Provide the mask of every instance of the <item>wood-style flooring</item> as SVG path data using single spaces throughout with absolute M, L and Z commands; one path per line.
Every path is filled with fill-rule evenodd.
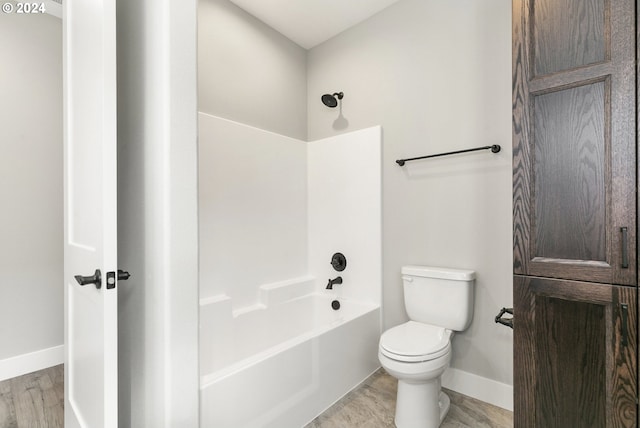
M 63 365 L 58 365 L 50 368 L 0 382 L 0 428 L 64 428 L 64 419 L 64 374 Z
M 356 389 L 352 391 L 311 422 L 304 428 L 395 428 L 394 420 L 397 385 L 397 380 L 386 373 L 383 369 L 379 369 Z M 451 400 L 451 407 L 440 428 L 513 428 L 513 416 L 511 412 L 449 390 L 444 389 Z
M 63 428 L 64 382 L 64 367 L 60 365 L 12 379 L 0 382 L 0 428 Z M 394 417 L 397 381 L 380 369 L 359 386 L 310 423 L 304 428 L 394 428 Z M 451 399 L 451 408 L 441 428 L 513 428 L 513 413 L 454 392 L 445 390 Z

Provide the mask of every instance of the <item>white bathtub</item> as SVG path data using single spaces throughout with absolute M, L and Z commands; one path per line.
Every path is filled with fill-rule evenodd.
M 269 302 L 232 313 L 230 299 L 225 296 L 217 296 L 201 302 L 200 324 L 201 368 L 200 407 L 202 428 L 301 428 L 362 381 L 378 368 L 377 349 L 380 332 L 380 305 L 341 299 L 341 308 L 336 311 L 331 308 L 333 297 L 328 293 L 313 293 L 311 279 L 305 288 L 296 283 L 297 294 L 302 290 L 308 293 L 300 297 L 291 296 L 291 288 L 279 286 L 267 291 L 263 301 Z

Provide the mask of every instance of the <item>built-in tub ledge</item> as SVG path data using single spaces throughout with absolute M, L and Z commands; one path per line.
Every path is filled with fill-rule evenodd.
M 200 307 L 215 307 L 219 313 L 223 313 L 230 314 L 235 317 L 257 310 L 263 310 L 281 303 L 308 295 L 314 292 L 315 282 L 315 277 L 308 275 L 298 277 L 276 282 L 264 284 L 258 287 L 259 292 L 258 296 L 258 300 L 255 304 L 233 309 L 233 303 L 231 297 L 226 294 L 215 295 L 200 299 Z
M 281 281 L 265 284 L 260 286 L 260 300 L 261 304 L 267 307 L 305 296 L 314 292 L 315 282 L 315 277 L 308 275 L 304 276 L 298 277 L 283 281 Z
M 223 304 L 226 302 L 231 300 L 231 299 L 228 295 L 224 294 L 218 294 L 220 295 L 208 296 L 210 297 L 201 298 L 199 302 L 200 306 L 204 306 L 209 305 L 220 303 Z

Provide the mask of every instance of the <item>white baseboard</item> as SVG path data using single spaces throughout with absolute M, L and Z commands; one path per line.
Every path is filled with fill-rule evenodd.
M 465 395 L 502 408 L 513 412 L 513 386 L 505 384 L 486 378 L 470 373 L 453 368 L 448 368 L 442 376 L 442 386 Z
M 6 359 L 0 361 L 0 381 L 23 375 L 29 373 L 40 370 L 60 364 L 64 363 L 64 345 L 58 346 L 20 355 Z

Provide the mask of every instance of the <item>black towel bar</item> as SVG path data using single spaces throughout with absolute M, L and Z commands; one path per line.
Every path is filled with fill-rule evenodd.
M 484 150 L 490 149 L 492 153 L 498 153 L 501 149 L 501 145 L 489 145 L 491 146 L 486 146 L 468 149 L 455 151 L 424 156 L 397 160 L 395 161 L 399 166 L 403 166 L 406 162 L 415 160 L 424 159 L 443 156 L 463 153 L 475 151 Z

